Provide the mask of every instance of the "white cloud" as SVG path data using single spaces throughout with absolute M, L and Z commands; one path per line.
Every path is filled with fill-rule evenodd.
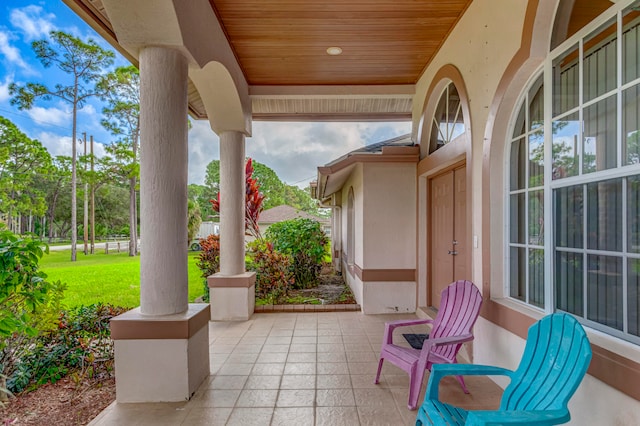
M 4 82 L 0 83 L 0 102 L 3 102 L 9 99 L 10 97 L 8 86 L 12 83 L 13 79 L 13 75 L 7 75 L 5 78 Z
M 309 181 L 316 178 L 317 168 L 353 150 L 368 144 L 378 142 L 410 132 L 411 124 L 406 122 L 398 123 L 352 123 L 336 122 L 326 123 L 320 122 L 312 123 L 253 122 L 253 137 L 246 139 L 246 155 L 273 169 L 285 183 L 306 187 Z M 189 182 L 203 184 L 207 165 L 211 160 L 219 158 L 219 139 L 211 130 L 207 121 L 195 121 L 189 135 Z
M 71 114 L 64 110 L 56 107 L 48 108 L 35 106 L 25 112 L 32 118 L 32 119 L 40 124 L 49 125 L 53 125 L 58 126 L 69 123 L 71 119 Z
M 20 50 L 14 46 L 11 45 L 10 41 L 12 38 L 10 33 L 4 31 L 0 31 L 0 52 L 9 62 L 18 66 L 26 70 L 30 69 L 26 62 L 22 58 Z
M 208 121 L 204 120 L 192 120 L 192 127 L 189 133 L 189 158 L 188 181 L 190 183 L 204 184 L 206 171 L 206 167 L 213 159 L 219 159 L 219 138 L 211 129 Z
M 45 13 L 41 6 L 30 5 L 23 8 L 17 9 L 13 9 L 10 14 L 10 21 L 12 25 L 22 31 L 27 41 L 43 38 L 48 36 L 49 32 L 56 28 L 52 22 L 55 18 L 55 15 L 51 13 Z
M 70 136 L 63 136 L 49 132 L 41 132 L 34 137 L 41 142 L 51 155 L 53 157 L 60 155 L 71 157 L 72 153 L 71 138 Z M 94 141 L 94 153 L 98 158 L 105 156 L 106 153 L 104 144 L 100 142 Z M 78 143 L 77 150 L 79 156 L 84 150 L 83 145 Z M 88 145 L 88 152 L 90 148 Z

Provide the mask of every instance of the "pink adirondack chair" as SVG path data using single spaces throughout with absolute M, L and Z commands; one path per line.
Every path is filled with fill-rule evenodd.
M 411 411 L 416 409 L 425 370 L 431 370 L 432 364 L 445 363 L 457 363 L 456 356 L 464 342 L 473 340 L 472 328 L 478 316 L 482 302 L 482 297 L 480 291 L 471 281 L 460 280 L 451 284 L 443 290 L 439 309 L 435 319 L 401 320 L 386 323 L 378 368 L 375 383 L 378 384 L 384 360 L 388 360 L 408 373 L 410 377 L 410 385 L 408 403 L 408 407 Z M 393 344 L 393 330 L 399 327 L 420 325 L 422 324 L 432 324 L 431 330 L 428 337 L 424 342 L 421 350 Z M 461 376 L 456 376 L 464 392 L 469 393 Z

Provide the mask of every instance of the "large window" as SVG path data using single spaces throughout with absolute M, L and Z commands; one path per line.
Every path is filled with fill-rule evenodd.
M 542 72 L 527 88 L 514 118 L 510 148 L 508 204 L 509 208 L 509 296 L 547 311 L 559 310 L 572 313 L 591 325 L 618 336 L 640 343 L 640 14 L 640 0 L 617 12 L 588 34 L 583 34 L 565 49 L 552 52 Z M 544 238 L 545 223 L 553 232 L 552 236 Z

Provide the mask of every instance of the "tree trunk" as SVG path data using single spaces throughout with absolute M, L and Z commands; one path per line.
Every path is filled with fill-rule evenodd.
M 137 208 L 136 185 L 136 177 L 134 176 L 129 179 L 130 193 L 129 225 L 130 229 L 129 248 L 129 256 L 135 256 L 137 253 Z
M 75 91 L 74 95 L 72 125 L 72 165 L 71 188 L 71 261 L 75 263 L 77 256 L 77 250 L 76 246 L 77 242 L 77 208 L 76 185 L 76 169 L 77 151 L 76 147 L 77 139 L 76 141 L 77 121 L 77 91 L 78 83 L 76 77 Z

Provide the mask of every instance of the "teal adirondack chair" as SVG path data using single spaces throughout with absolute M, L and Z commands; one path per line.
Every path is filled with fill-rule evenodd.
M 584 330 L 577 320 L 568 314 L 556 313 L 545 317 L 530 327 L 523 356 L 518 369 L 514 371 L 498 367 L 467 364 L 439 364 L 433 366 L 427 387 L 424 401 L 418 412 L 415 426 L 430 425 L 465 425 L 469 426 L 514 424 L 539 426 L 561 424 L 570 421 L 570 414 L 567 405 L 586 373 L 592 354 L 590 344 Z M 449 375 L 505 375 L 511 377 L 511 382 L 504 392 L 499 410 L 494 411 L 467 411 L 439 401 L 438 396 L 438 386 L 441 379 Z

